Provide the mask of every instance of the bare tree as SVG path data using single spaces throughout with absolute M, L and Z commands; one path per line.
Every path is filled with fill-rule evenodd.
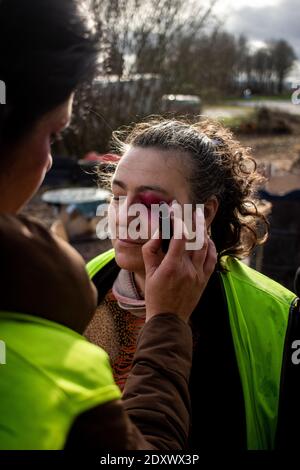
M 174 84 L 168 69 L 176 52 L 180 37 L 189 38 L 193 42 L 203 34 L 206 26 L 214 21 L 213 10 L 217 0 L 212 0 L 208 7 L 203 7 L 202 2 L 195 0 L 81 0 L 91 13 L 95 29 L 100 39 L 102 47 L 99 62 L 99 70 L 97 79 L 86 86 L 77 94 L 72 124 L 56 150 L 61 153 L 66 153 L 81 157 L 89 150 L 107 151 L 112 130 L 135 121 L 148 114 L 160 112 L 160 101 L 162 94 L 169 91 Z M 185 80 L 182 76 L 181 84 L 184 85 Z
M 247 84 L 255 93 L 265 93 L 267 94 L 282 93 L 286 76 L 293 64 L 296 57 L 292 47 L 284 40 L 270 40 L 266 45 L 251 53 L 245 49 L 244 54 L 244 59 L 242 60 L 240 69 L 247 76 Z
M 68 153 L 80 158 L 87 152 L 93 150 L 100 152 L 108 150 L 112 130 L 136 121 L 149 114 L 160 113 L 161 98 L 163 94 L 196 94 L 205 99 L 217 99 L 233 93 L 239 93 L 246 85 L 259 93 L 273 93 L 276 86 L 278 93 L 282 92 L 284 80 L 295 59 L 295 54 L 292 48 L 285 40 L 271 41 L 263 48 L 255 52 L 250 52 L 248 41 L 244 36 L 238 38 L 224 30 L 224 25 L 215 17 L 214 10 L 217 0 L 212 0 L 205 6 L 198 0 L 79 0 L 85 10 L 89 10 L 92 25 L 101 45 L 97 78 L 93 78 L 77 93 L 72 124 L 61 141 L 54 150 L 58 153 Z
M 279 94 L 283 92 L 283 84 L 285 79 L 287 75 L 294 63 L 296 59 L 296 55 L 294 50 L 290 44 L 284 39 L 281 39 L 276 41 L 271 41 L 269 47 L 272 55 L 274 67 L 275 72 L 277 76 L 277 90 Z

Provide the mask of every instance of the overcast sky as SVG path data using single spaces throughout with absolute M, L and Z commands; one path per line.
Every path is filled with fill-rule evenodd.
M 254 41 L 262 41 L 270 39 L 284 38 L 290 42 L 300 60 L 300 0 L 219 0 L 219 5 L 217 9 L 218 14 L 223 18 L 225 22 L 224 26 L 229 32 L 243 33 L 250 39 Z

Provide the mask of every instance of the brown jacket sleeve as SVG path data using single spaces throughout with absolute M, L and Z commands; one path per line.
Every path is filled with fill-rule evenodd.
M 95 408 L 79 416 L 73 426 L 67 440 L 66 449 L 83 448 L 102 450 L 179 450 L 187 447 L 189 428 L 190 403 L 188 387 L 188 381 L 191 367 L 192 355 L 192 334 L 189 326 L 173 314 L 165 314 L 153 318 L 145 325 L 139 337 L 132 370 L 127 380 L 124 392 L 123 402 L 115 401 Z
M 192 360 L 192 335 L 190 326 L 171 314 L 164 314 L 153 318 L 145 325 L 141 335 L 140 335 L 131 373 L 127 380 L 123 396 L 124 406 L 133 422 L 147 438 L 148 442 L 160 449 L 181 449 L 187 447 L 190 419 L 189 378 Z
M 23 216 L 2 215 L 0 217 L 0 258 L 1 262 L 0 281 L 0 309 L 21 312 L 27 314 L 39 316 L 64 325 L 78 332 L 82 333 L 93 315 L 96 307 L 96 294 L 95 289 L 87 275 L 84 261 L 77 251 L 67 243 L 50 233 L 43 225 L 32 218 Z

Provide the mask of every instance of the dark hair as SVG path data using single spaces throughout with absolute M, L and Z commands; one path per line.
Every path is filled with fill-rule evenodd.
M 257 204 L 256 193 L 257 187 L 265 181 L 262 175 L 257 171 L 256 162 L 249 154 L 249 149 L 242 147 L 229 130 L 216 121 L 205 120 L 195 123 L 190 123 L 179 120 L 166 120 L 162 118 L 153 118 L 145 122 L 137 124 L 126 133 L 126 138 L 122 137 L 123 131 L 115 132 L 112 140 L 122 154 L 130 145 L 145 148 L 151 147 L 163 150 L 175 150 L 182 160 L 186 178 L 189 182 L 191 203 L 205 203 L 210 196 L 216 196 L 219 202 L 219 208 L 211 226 L 212 238 L 215 243 L 219 257 L 226 254 L 242 258 L 247 257 L 255 246 L 261 244 L 266 240 L 268 233 L 268 223 L 264 214 Z
M 65 101 L 79 84 L 94 73 L 98 54 L 96 38 L 89 30 L 83 16 L 79 12 L 76 1 L 70 0 L 0 0 L 0 79 L 6 84 L 6 104 L 0 105 L 0 149 L 7 144 L 15 143 L 28 132 L 39 118 Z

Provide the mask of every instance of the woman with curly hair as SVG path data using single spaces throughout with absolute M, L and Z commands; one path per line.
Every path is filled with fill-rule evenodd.
M 278 445 L 280 387 L 285 335 L 289 319 L 289 312 L 297 309 L 296 296 L 285 288 L 239 261 L 249 255 L 255 247 L 267 239 L 268 223 L 256 200 L 256 192 L 263 179 L 257 170 L 255 162 L 229 131 L 216 122 L 205 120 L 195 123 L 172 119 L 153 118 L 148 121 L 136 125 L 124 136 L 115 132 L 114 139 L 118 146 L 120 157 L 111 179 L 112 198 L 109 213 L 109 224 L 114 209 L 118 208 L 121 215 L 125 201 L 128 207 L 135 203 L 140 203 L 150 209 L 150 205 L 176 200 L 181 207 L 187 204 L 203 204 L 206 223 L 218 253 L 217 265 L 197 306 L 190 319 L 193 335 L 193 365 L 190 380 L 192 411 L 192 425 L 190 433 L 190 447 L 196 449 L 271 449 Z M 89 273 L 98 291 L 98 309 L 85 333 L 88 338 L 108 351 L 113 367 L 115 379 L 122 389 L 125 385 L 131 366 L 137 338 L 145 317 L 144 291 L 145 287 L 145 269 L 141 250 L 146 239 L 123 239 L 117 235 L 112 238 L 113 249 L 97 257 L 88 264 Z M 117 229 L 123 224 L 120 216 L 115 218 Z M 130 399 L 125 405 L 130 411 Z M 142 421 L 142 414 L 135 419 Z

